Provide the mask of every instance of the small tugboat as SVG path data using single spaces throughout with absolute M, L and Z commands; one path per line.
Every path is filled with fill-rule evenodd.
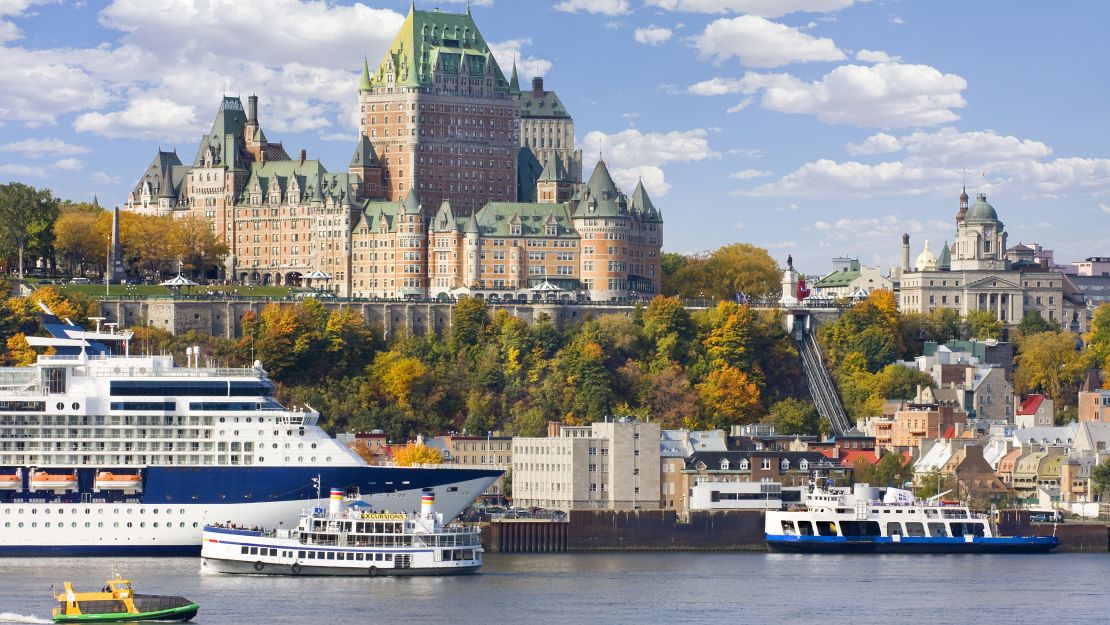
M 179 622 L 191 620 L 198 612 L 200 606 L 184 597 L 142 594 L 137 594 L 133 591 L 130 580 L 124 579 L 117 574 L 105 584 L 100 592 L 75 592 L 71 582 L 64 582 L 65 593 L 55 595 L 59 605 L 53 611 L 52 617 L 54 623 L 96 623 L 152 621 L 170 621 Z
M 402 575 L 456 575 L 476 572 L 482 565 L 482 549 L 478 528 L 443 525 L 443 515 L 435 511 L 435 494 L 429 490 L 423 493 L 420 514 L 369 512 L 361 501 L 349 507 L 342 489 L 331 489 L 329 510 L 318 507 L 302 515 L 296 529 L 239 528 L 231 524 L 205 526 L 202 539 L 202 572 L 277 575 L 353 576 Z
M 773 551 L 813 553 L 1046 553 L 1061 544 L 1056 536 L 1030 536 L 1018 537 L 998 536 L 993 523 L 984 515 L 976 514 L 960 503 L 916 499 L 909 490 L 889 488 L 881 498 L 880 489 L 857 483 L 854 488 L 834 487 L 825 477 L 811 481 L 810 491 L 805 495 L 805 510 L 767 511 L 765 519 L 765 536 L 768 547 Z

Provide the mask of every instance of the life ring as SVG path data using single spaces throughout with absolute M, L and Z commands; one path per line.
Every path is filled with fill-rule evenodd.
M 259 572 L 263 571 L 265 564 L 261 561 L 256 561 L 254 564 L 254 570 L 258 572 Z
M 291 565 L 291 570 L 294 575 L 299 575 L 301 572 L 302 568 L 300 564 L 301 563 L 295 563 Z
M 368 576 L 373 577 L 377 576 L 377 567 L 373 566 L 371 566 L 368 570 Z

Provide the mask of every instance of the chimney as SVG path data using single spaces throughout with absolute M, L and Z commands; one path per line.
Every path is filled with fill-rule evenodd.
M 302 148 L 299 152 L 299 164 L 303 164 L 305 162 L 306 158 L 306 149 Z
M 257 111 L 258 99 L 256 95 L 253 94 L 248 97 L 248 101 L 247 122 L 257 123 Z
M 976 371 L 976 366 L 969 366 L 965 368 L 965 390 L 970 390 L 974 388 L 974 384 Z
M 910 245 L 908 233 L 904 233 L 902 237 L 902 272 L 910 272 Z
M 532 86 L 533 96 L 538 98 L 543 96 L 544 91 L 543 84 L 543 77 L 534 77 L 532 80 Z

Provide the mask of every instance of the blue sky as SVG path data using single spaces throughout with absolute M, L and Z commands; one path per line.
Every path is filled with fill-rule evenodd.
M 1058 262 L 1110 254 L 1110 156 L 1107 149 L 1105 61 L 1110 44 L 1099 30 L 1110 20 L 1110 3 L 912 0 L 475 0 L 472 13 L 505 69 L 517 57 L 523 79 L 540 74 L 571 111 L 588 170 L 601 152 L 627 192 L 642 178 L 666 216 L 665 249 L 693 253 L 740 240 L 766 246 L 781 262 L 790 253 L 805 273 L 827 272 L 830 256 L 846 255 L 886 267 L 898 262 L 901 232 L 910 232 L 915 255 L 928 238 L 933 250 L 951 236 L 964 169 L 969 193 L 983 192 L 999 211 L 1013 242 L 1037 242 L 1056 252 Z M 344 169 L 354 147 L 357 74 L 363 55 L 376 64 L 408 9 L 409 1 L 309 2 L 294 0 L 124 0 L 77 2 L 0 0 L 0 178 L 49 187 L 60 197 L 120 204 L 159 146 L 174 147 L 189 162 L 223 94 L 260 95 L 260 118 L 270 140 L 283 142 L 291 154 L 303 147 L 333 170 Z M 465 11 L 460 0 L 439 0 L 441 10 Z

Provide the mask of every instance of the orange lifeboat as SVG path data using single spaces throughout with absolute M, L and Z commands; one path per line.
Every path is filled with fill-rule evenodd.
M 5 491 L 21 491 L 23 487 L 22 472 L 18 469 L 12 474 L 0 474 L 0 490 Z
M 78 487 L 76 474 L 52 474 L 45 471 L 32 471 L 30 480 L 31 490 L 36 491 L 76 491 Z
M 106 471 L 101 471 L 96 474 L 93 487 L 97 490 L 137 490 L 141 488 L 141 476 L 137 474 L 117 474 Z

